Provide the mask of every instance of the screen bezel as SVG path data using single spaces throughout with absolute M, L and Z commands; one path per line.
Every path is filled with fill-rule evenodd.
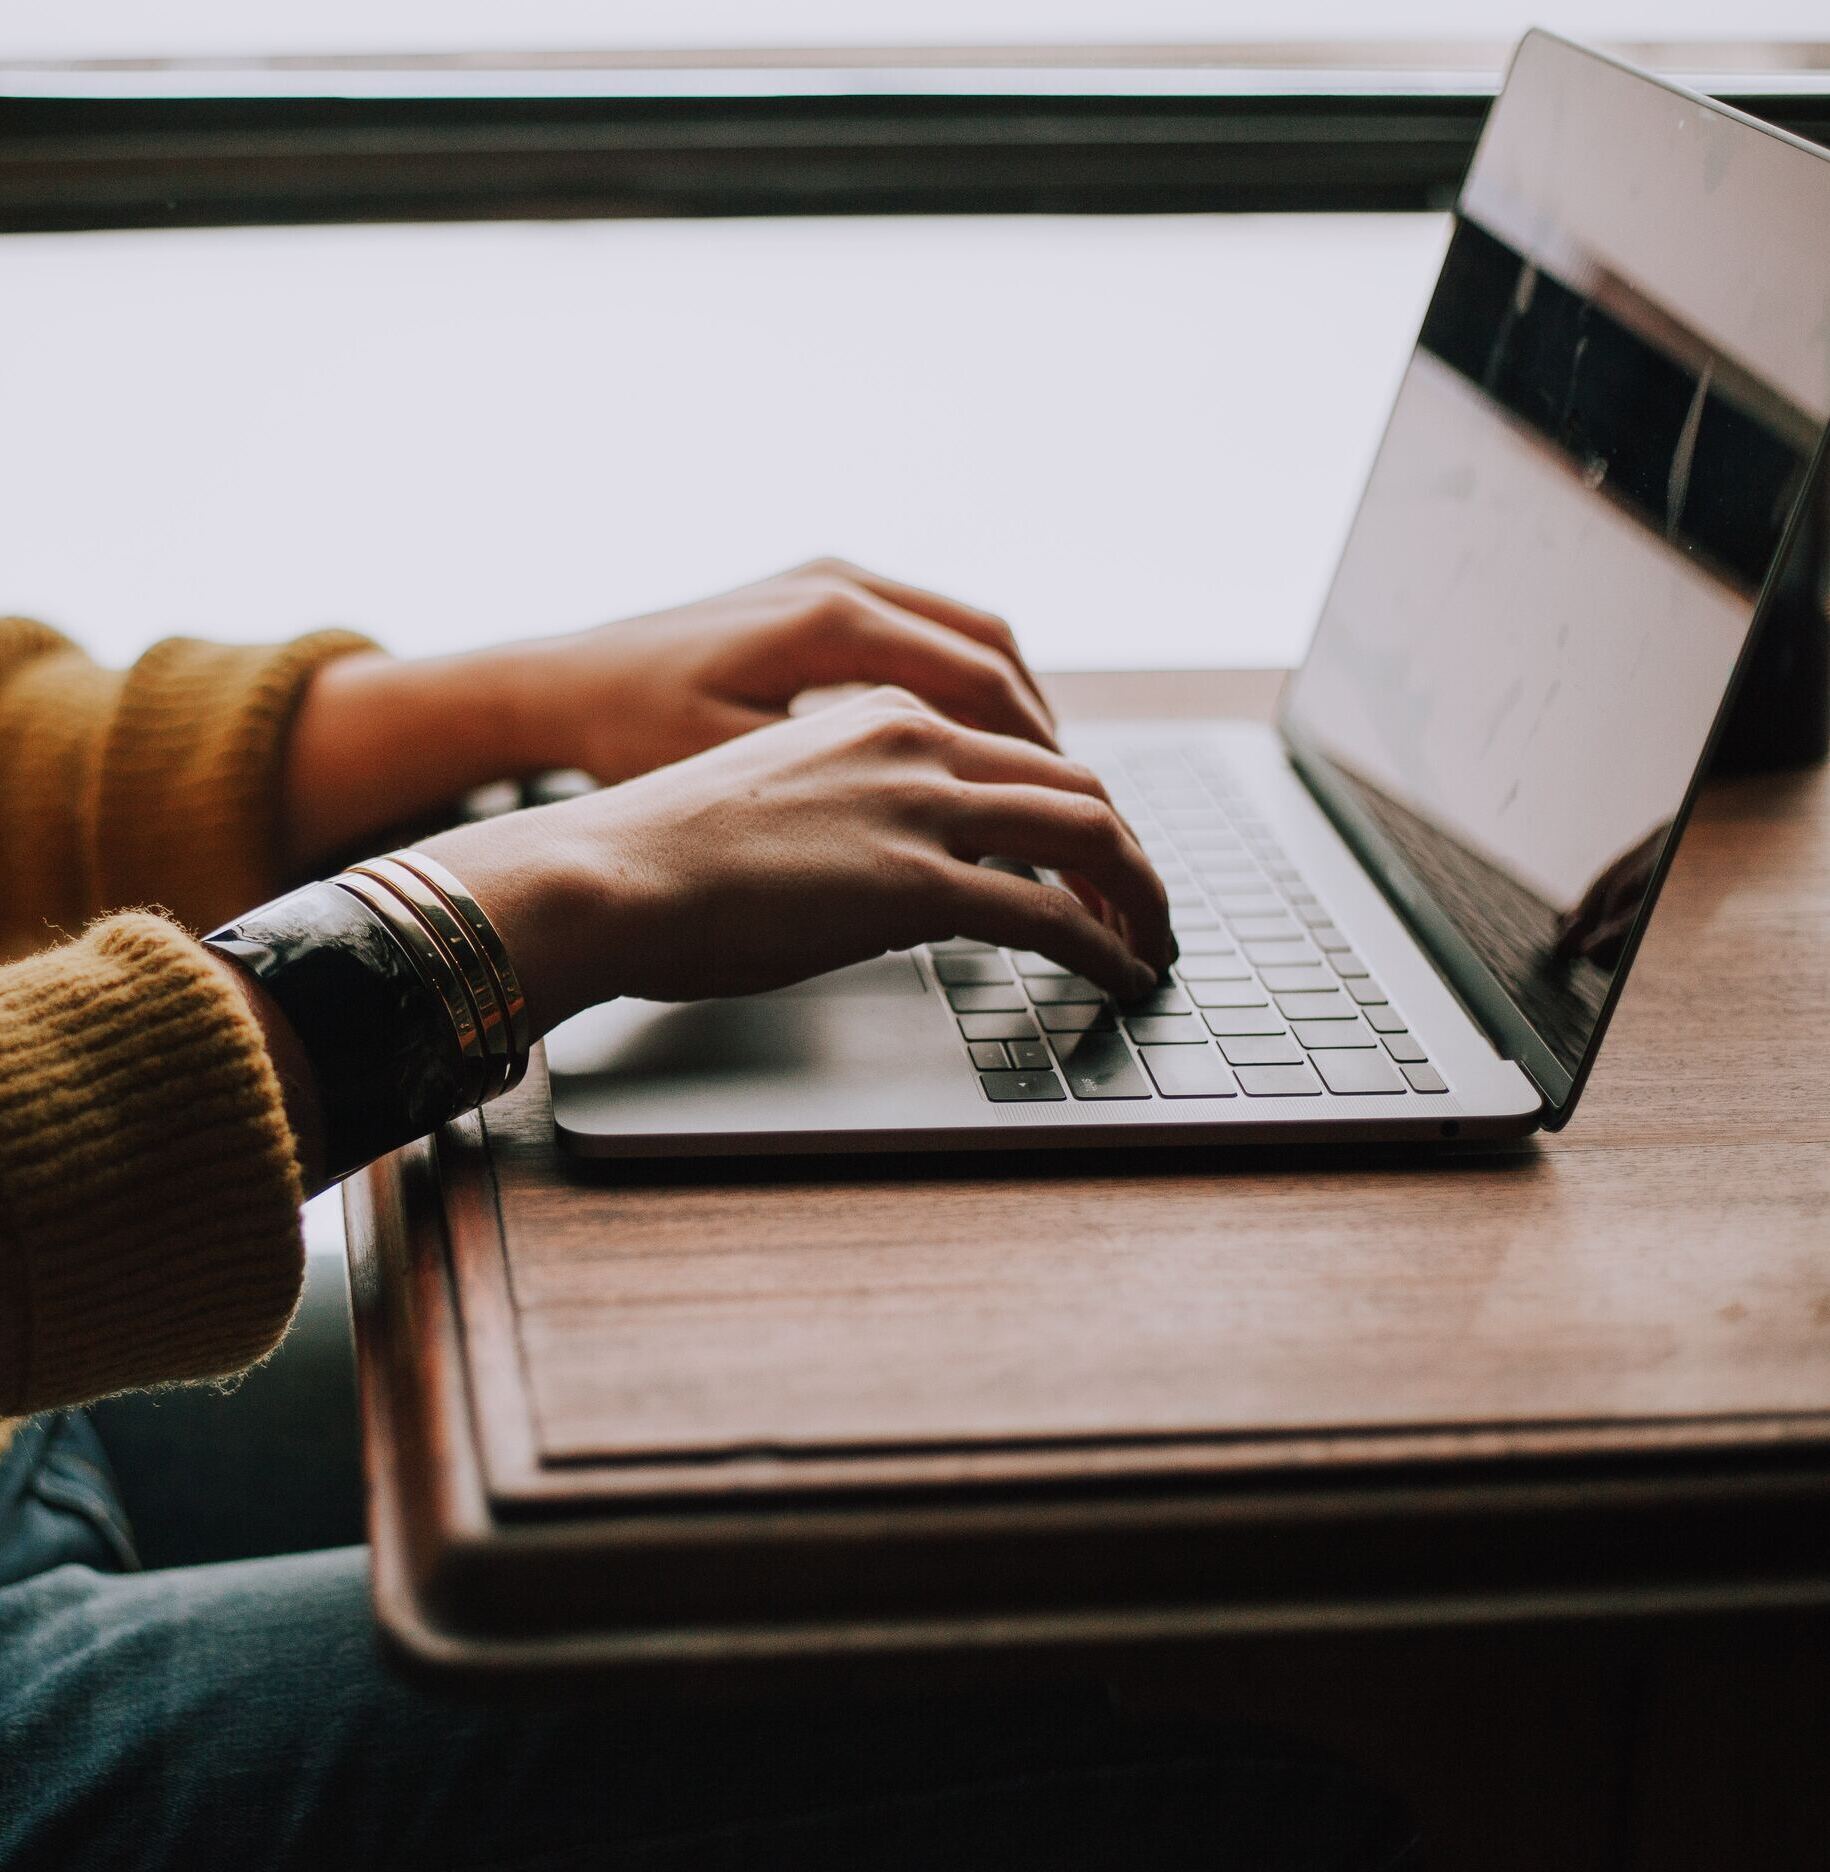
M 1753 606 L 1749 626 L 1698 759 L 1651 874 L 1581 1059 L 1573 1072 L 1562 1064 L 1515 1001 L 1356 798 L 1356 784 L 1290 719 L 1301 668 L 1282 690 L 1276 724 L 1293 765 L 1374 880 L 1419 940 L 1469 1014 L 1503 1054 L 1526 1071 L 1543 1098 L 1542 1127 L 1555 1132 L 1567 1124 L 1584 1089 L 1760 635 L 1766 627 L 1786 568 L 1830 464 L 1830 426 L 1825 426 Z M 1644 85 L 1790 146 L 1820 162 L 1830 162 L 1829 151 L 1732 108 L 1543 29 L 1532 29 L 1514 50 L 1506 85 L 1526 47 L 1535 42 L 1553 47 L 1558 55 L 1605 67 L 1627 82 Z M 1491 114 L 1471 159 L 1469 174 L 1480 161 L 1491 127 Z M 1332 600 L 1341 575 L 1339 564 L 1321 615 Z M 1455 205 L 1459 214 L 1465 199 L 1466 181 Z

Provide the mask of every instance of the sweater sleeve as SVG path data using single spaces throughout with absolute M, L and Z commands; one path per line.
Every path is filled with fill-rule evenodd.
M 278 648 L 222 646 L 175 638 L 153 646 L 126 672 L 102 669 L 57 633 L 25 619 L 0 620 L 0 949 L 20 954 L 115 907 L 157 901 L 193 927 L 207 927 L 276 893 L 280 795 L 287 734 L 308 682 L 326 662 L 372 645 L 352 632 L 319 632 Z
M 97 924 L 78 940 L 0 969 L 0 1413 L 26 1413 L 147 1384 L 227 1373 L 262 1357 L 284 1332 L 302 1283 L 301 1184 L 280 1090 L 257 1023 L 240 996 L 191 937 L 160 916 L 132 912 Z

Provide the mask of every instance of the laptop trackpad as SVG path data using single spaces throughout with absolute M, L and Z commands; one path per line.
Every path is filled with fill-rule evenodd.
M 913 957 L 905 953 L 888 955 L 822 975 L 777 991 L 771 996 L 752 999 L 825 997 L 923 996 L 926 989 Z
M 624 1000 L 588 1010 L 547 1037 L 548 1063 L 556 1077 L 586 1077 L 599 1095 L 629 1093 L 647 1102 L 696 1090 L 808 1086 L 810 1078 L 863 1072 L 875 1087 L 894 1087 L 901 1065 L 941 1054 L 957 1074 L 962 1062 L 950 1022 L 908 954 L 892 954 L 767 994 L 676 1004 Z

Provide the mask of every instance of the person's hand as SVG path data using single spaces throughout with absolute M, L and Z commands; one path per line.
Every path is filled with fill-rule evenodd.
M 423 843 L 469 886 L 499 929 L 523 978 L 535 1023 L 543 1031 L 586 1005 L 618 995 L 673 1000 L 764 991 L 893 950 L 957 935 L 1041 952 L 1126 999 L 1147 992 L 1173 957 L 1163 886 L 1094 775 L 1050 749 L 951 721 L 906 692 L 886 689 L 765 729 L 641 778 L 575 800 L 464 826 Z M 1072 874 L 1073 891 L 977 864 L 990 855 Z
M 351 656 L 320 670 L 303 700 L 290 739 L 281 828 L 282 866 L 299 875 L 377 833 L 439 811 L 479 784 L 555 768 L 578 768 L 607 783 L 647 772 L 779 719 L 807 690 L 853 684 L 903 686 L 961 723 L 1054 747 L 1053 720 L 1006 624 L 986 611 L 824 559 L 728 594 L 624 623 L 449 657 L 400 660 L 377 654 Z
M 520 726 L 514 731 L 530 766 L 577 767 L 608 783 L 644 773 L 784 717 L 797 696 L 814 689 L 853 684 L 900 686 L 966 725 L 1054 746 L 1054 721 L 1006 623 L 986 611 L 831 560 L 821 560 L 714 598 L 582 633 L 514 647 L 507 690 Z

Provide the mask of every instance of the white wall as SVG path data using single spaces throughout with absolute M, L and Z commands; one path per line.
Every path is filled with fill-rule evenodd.
M 0 243 L 0 606 L 45 616 L 116 660 L 173 629 L 244 640 L 351 623 L 410 653 L 583 624 L 714 589 L 833 550 L 1006 610 L 1042 667 L 1280 664 L 1300 656 L 1438 262 L 1444 227 L 1435 217 L 1214 217 L 659 222 L 229 230 L 10 237 Z

